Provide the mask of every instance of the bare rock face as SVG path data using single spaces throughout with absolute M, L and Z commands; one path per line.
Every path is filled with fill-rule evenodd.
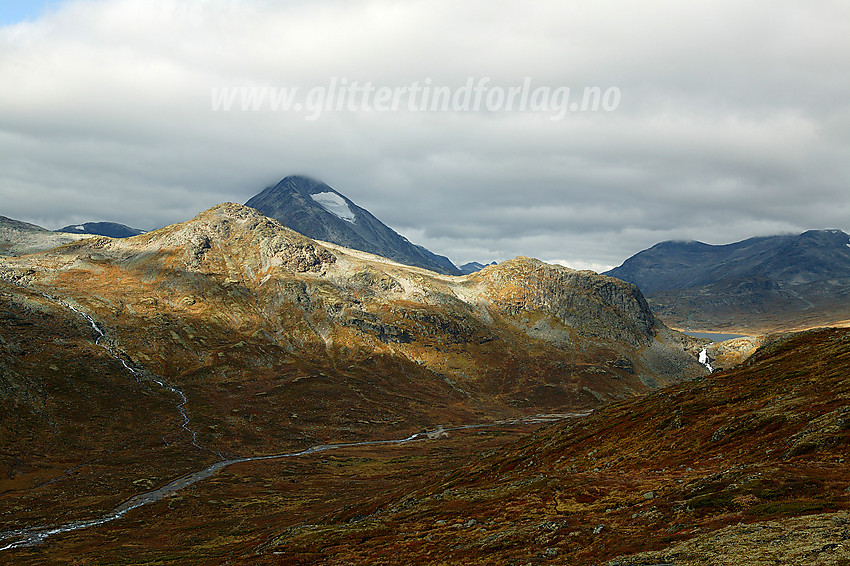
M 524 311 L 541 311 L 551 313 L 561 323 L 590 338 L 625 342 L 637 347 L 648 343 L 654 335 L 659 324 L 655 319 L 645 299 L 636 286 L 612 278 L 601 276 L 591 271 L 577 271 L 527 258 L 519 258 L 485 270 L 480 277 L 486 282 L 488 293 L 500 306 L 504 313 L 515 315 Z

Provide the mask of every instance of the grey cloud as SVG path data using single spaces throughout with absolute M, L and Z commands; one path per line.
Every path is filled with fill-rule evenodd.
M 108 0 L 96 3 L 70 0 L 36 22 L 0 28 L 0 79 L 6 87 L 0 93 L 0 214 L 53 227 L 89 220 L 113 220 L 147 229 L 183 220 L 220 201 L 241 202 L 289 173 L 318 176 L 413 240 L 459 262 L 529 255 L 580 266 L 610 266 L 662 239 L 678 238 L 720 243 L 755 235 L 827 227 L 850 229 L 850 154 L 850 83 L 843 54 L 850 52 L 850 28 L 843 3 L 723 2 L 593 3 L 447 2 L 269 2 Z M 211 111 L 211 89 L 236 86 L 298 87 L 302 94 L 335 78 L 393 87 L 431 80 L 433 85 L 460 87 L 470 78 L 490 77 L 492 86 L 514 86 L 529 76 L 536 86 L 569 86 L 577 96 L 585 86 L 617 87 L 622 103 L 612 112 L 567 113 L 562 120 L 550 120 L 552 112 L 326 112 L 312 122 L 297 112 Z

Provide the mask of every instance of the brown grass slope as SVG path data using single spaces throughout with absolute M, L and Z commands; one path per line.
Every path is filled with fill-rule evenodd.
M 188 473 L 216 457 L 207 451 L 186 450 L 187 436 L 180 429 L 181 418 L 173 395 L 162 394 L 149 382 L 138 380 L 100 346 L 95 345 L 93 329 L 85 320 L 37 294 L 0 282 L 0 530 L 87 518 L 111 508 L 149 484 L 139 485 L 138 480 L 154 482 Z
M 846 460 L 850 438 L 850 331 L 831 329 L 786 336 L 766 345 L 743 366 L 699 381 L 669 387 L 645 398 L 607 405 L 586 420 L 548 427 L 454 472 L 447 479 L 387 505 L 387 512 L 360 523 L 319 525 L 282 538 L 277 549 L 293 563 L 362 564 L 420 563 L 449 564 L 524 564 L 529 563 L 610 564 L 848 564 L 850 476 Z M 665 548 L 669 550 L 629 558 L 634 553 Z

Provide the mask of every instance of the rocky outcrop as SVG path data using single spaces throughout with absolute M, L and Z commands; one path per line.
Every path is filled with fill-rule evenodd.
M 577 271 L 527 258 L 519 258 L 489 268 L 473 278 L 481 280 L 489 295 L 504 313 L 514 315 L 532 311 L 550 313 L 561 323 L 587 337 L 624 342 L 636 347 L 648 344 L 659 325 L 639 289 L 635 286 L 610 277 L 601 276 L 591 271 Z

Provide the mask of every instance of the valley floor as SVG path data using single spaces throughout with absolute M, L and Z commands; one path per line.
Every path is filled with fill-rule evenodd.
M 380 517 L 405 506 L 419 488 L 444 481 L 451 471 L 479 457 L 482 451 L 493 450 L 519 439 L 540 427 L 539 423 L 463 429 L 420 442 L 398 445 L 356 446 L 292 458 L 234 464 L 211 477 L 158 502 L 133 511 L 117 521 L 73 532 L 55 535 L 39 545 L 8 550 L 0 554 L 0 563 L 21 564 L 125 564 L 314 563 L 334 559 L 334 549 L 307 545 L 292 547 L 286 541 L 297 533 L 321 533 L 324 529 L 347 525 L 385 531 L 394 528 Z M 73 480 L 67 480 L 67 489 L 74 490 Z
M 666 388 L 644 398 L 610 404 L 588 416 L 546 426 L 535 424 L 461 430 L 404 445 L 355 446 L 293 459 L 236 463 L 206 480 L 109 524 L 53 537 L 41 545 L 0 553 L 0 562 L 15 564 L 537 564 L 639 566 L 666 564 L 679 566 L 800 564 L 847 566 L 850 562 L 850 479 L 846 459 L 850 442 L 850 330 L 831 329 L 788 336 L 764 346 L 742 366 L 700 380 Z

